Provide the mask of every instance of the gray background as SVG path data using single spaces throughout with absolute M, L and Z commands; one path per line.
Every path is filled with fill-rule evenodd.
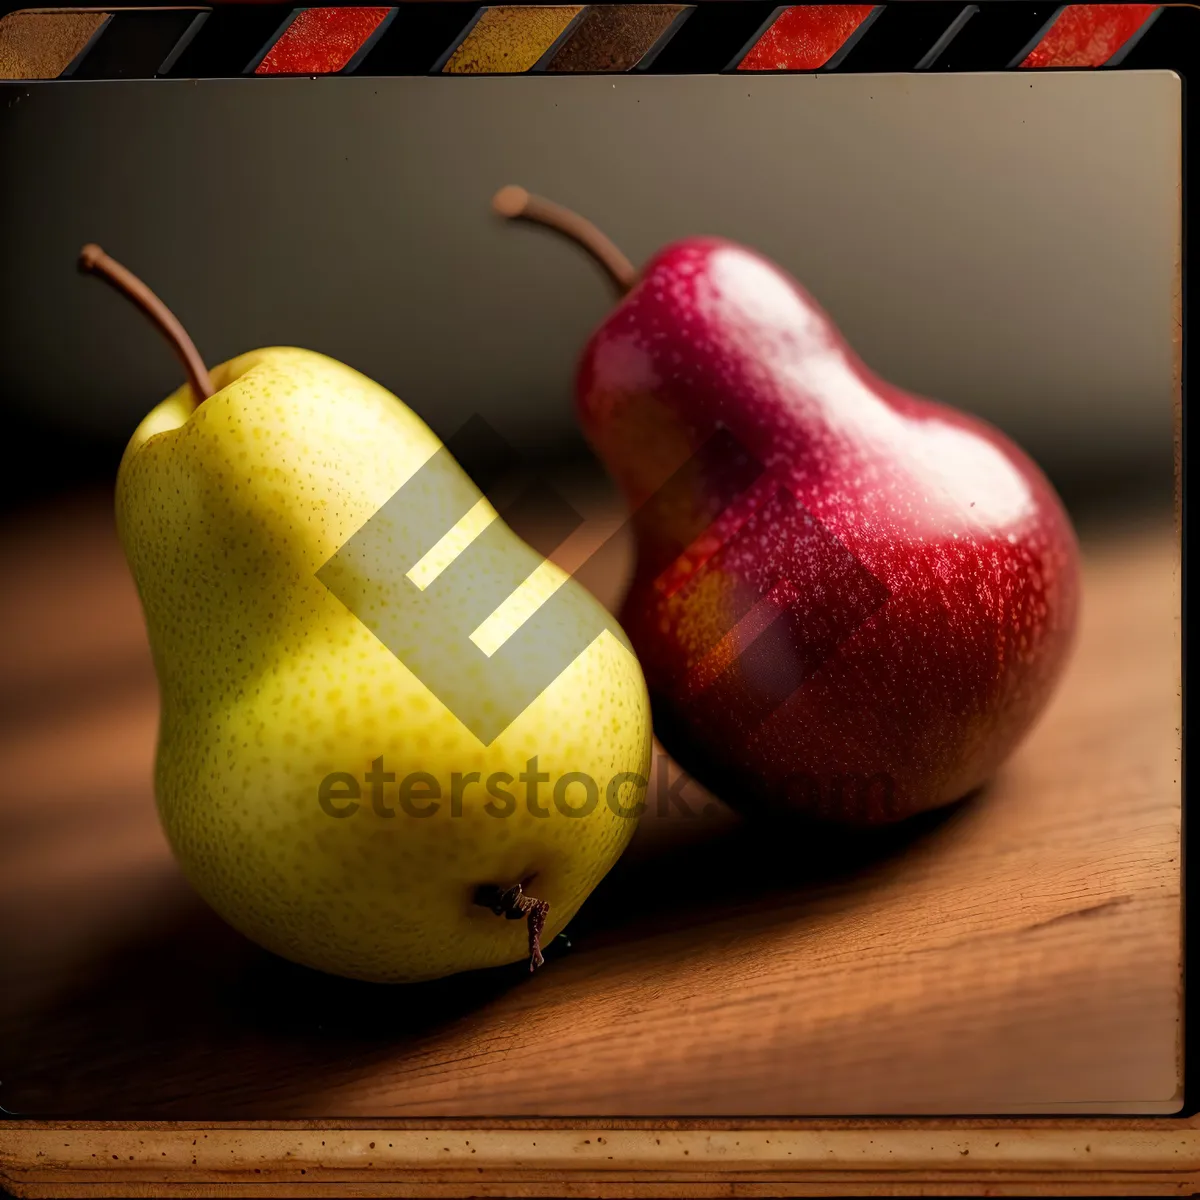
M 79 245 L 94 239 L 142 276 L 176 309 L 210 363 L 268 343 L 294 343 L 330 353 L 388 385 L 444 435 L 478 411 L 532 452 L 577 450 L 569 398 L 573 365 L 584 340 L 613 302 L 606 280 L 575 248 L 542 231 L 505 225 L 488 210 L 496 187 L 516 181 L 585 212 L 638 262 L 670 239 L 705 232 L 748 242 L 788 268 L 817 296 L 869 364 L 898 384 L 985 415 L 1021 439 L 1063 487 L 1155 473 L 1169 489 L 1173 390 L 1173 299 L 1178 251 L 1179 81 L 1172 73 L 1015 73 L 986 75 L 431 78 L 51 84 L 0 88 L 0 169 L 8 182 L 0 210 L 0 399 L 11 415 L 99 443 L 121 442 L 144 412 L 182 380 L 175 361 L 137 313 L 73 268 Z

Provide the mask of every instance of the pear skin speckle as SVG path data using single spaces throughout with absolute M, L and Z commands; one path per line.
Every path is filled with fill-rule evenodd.
M 367 980 L 411 982 L 522 960 L 529 954 L 524 922 L 503 920 L 473 901 L 479 886 L 520 884 L 551 905 L 543 941 L 553 940 L 623 851 L 637 823 L 605 802 L 606 785 L 622 773 L 648 777 L 651 751 L 649 702 L 640 666 L 618 637 L 605 631 L 486 747 L 318 580 L 316 572 L 441 445 L 430 429 L 391 393 L 350 368 L 311 351 L 273 347 L 241 356 L 212 370 L 215 395 L 191 412 L 186 387 L 159 404 L 136 429 L 117 480 L 117 525 L 142 601 L 163 700 L 155 776 L 158 811 L 173 851 L 192 885 L 232 926 L 276 954 L 324 971 Z M 599 605 L 582 587 L 548 566 L 532 584 L 536 597 L 571 588 L 565 619 L 595 625 Z M 553 803 L 553 783 L 576 771 L 597 781 L 601 802 L 583 815 L 569 815 Z M 352 815 L 332 816 L 318 802 L 322 781 L 336 772 L 354 776 L 360 793 Z M 435 787 L 441 804 L 430 816 L 411 816 L 399 803 L 399 782 L 419 772 L 432 778 L 411 788 L 410 808 L 420 812 Z M 376 760 L 396 779 L 382 784 L 377 806 L 366 778 Z M 520 778 L 534 757 L 541 782 L 534 807 Z M 573 785 L 562 807 L 583 805 L 584 791 Z M 437 639 L 434 627 L 411 630 L 414 639 Z M 637 804 L 626 786 L 618 804 Z

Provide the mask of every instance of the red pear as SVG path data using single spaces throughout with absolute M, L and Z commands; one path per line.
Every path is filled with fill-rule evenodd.
M 748 248 L 718 238 L 691 238 L 668 245 L 637 272 L 593 226 L 516 188 L 497 195 L 498 211 L 555 226 L 575 237 L 607 267 L 625 295 L 584 348 L 577 375 L 577 408 L 583 431 L 628 499 L 637 536 L 636 569 L 619 617 L 646 671 L 657 735 L 683 768 L 732 806 L 748 811 L 790 811 L 842 824 L 871 825 L 895 821 L 958 800 L 991 778 L 1045 708 L 1067 660 L 1076 621 L 1079 585 L 1077 541 L 1061 502 L 1039 468 L 1004 435 L 979 419 L 905 392 L 879 378 L 856 355 L 811 296 L 782 269 Z

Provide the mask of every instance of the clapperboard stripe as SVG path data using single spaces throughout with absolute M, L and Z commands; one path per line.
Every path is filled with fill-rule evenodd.
M 695 10 L 693 5 L 631 4 L 627 5 L 588 5 L 561 43 L 545 55 L 538 68 L 549 73 L 605 73 L 649 69 L 660 51 Z
M 247 71 L 259 75 L 318 75 L 352 71 L 365 56 L 395 14 L 396 9 L 387 7 L 313 7 L 296 9 L 286 18 L 277 35 L 258 58 L 249 64 Z
M 740 71 L 809 71 L 835 68 L 880 14 L 882 6 L 833 4 L 783 6 L 775 11 L 748 47 L 731 62 L 730 66 Z
M 894 3 L 882 6 L 877 18 L 865 28 L 862 36 L 852 44 L 835 64 L 824 69 L 850 73 L 925 70 L 978 10 L 977 4 L 955 4 L 940 0 L 909 0 L 904 4 Z
M 73 73 L 73 78 L 98 80 L 153 77 L 169 70 L 176 58 L 183 52 L 205 22 L 211 10 L 204 8 L 181 8 L 174 9 L 115 9 L 110 20 L 80 60 Z
M 562 44 L 583 13 L 585 5 L 504 5 L 482 7 L 460 42 L 449 49 L 434 67 L 435 72 L 445 74 L 518 74 L 530 71 L 546 56 Z
M 1146 4 L 1107 4 L 1109 5 L 1065 6 L 1058 12 L 1043 36 L 1021 56 L 1012 64 L 1024 68 L 1095 67 L 1118 64 L 1121 58 L 1129 52 L 1161 12 L 1161 6 Z
M 1052 5 L 1003 0 L 961 5 L 940 0 L 907 0 L 880 5 L 816 4 L 779 6 L 751 0 L 703 0 L 695 4 L 485 5 L 430 1 L 389 6 L 296 7 L 281 4 L 20 10 L 0 16 L 0 79 L 95 79 L 257 77 L 340 75 L 485 75 L 640 72 L 668 74 L 781 72 L 964 71 L 1094 68 L 1120 66 L 1158 18 L 1169 18 L 1170 36 L 1154 38 L 1156 62 L 1177 33 L 1194 25 L 1192 7 L 1138 4 Z
M 28 10 L 9 14 L 0 19 L 0 80 L 57 79 L 71 76 L 112 18 L 112 14 L 104 11 L 51 12 Z

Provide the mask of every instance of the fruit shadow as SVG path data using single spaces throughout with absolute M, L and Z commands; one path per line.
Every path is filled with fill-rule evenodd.
M 331 976 L 288 962 L 250 943 L 213 913 L 174 871 L 157 882 L 141 916 L 123 930 L 120 940 L 76 963 L 54 990 L 0 1004 L 0 1105 L 11 1115 L 35 1119 L 197 1120 L 337 1116 L 336 1101 L 324 1099 L 336 1086 L 370 1074 L 386 1062 L 417 1055 L 428 1042 L 529 979 L 527 964 L 408 986 L 365 983 Z M 550 946 L 547 961 L 561 951 Z
M 146 887 L 134 917 L 107 948 L 85 957 L 50 995 L 2 1014 L 1 1105 L 19 1116 L 48 1119 L 248 1119 L 337 1117 L 339 1090 L 386 1067 L 413 1065 L 508 1023 L 566 987 L 586 986 L 590 950 L 619 953 L 619 946 L 683 928 L 702 941 L 705 926 L 763 906 L 797 911 L 847 884 L 846 904 L 861 899 L 864 875 L 879 881 L 904 868 L 912 851 L 937 839 L 972 800 L 876 833 L 847 833 L 799 822 L 752 823 L 706 796 L 691 816 L 653 809 L 643 817 L 628 851 L 587 901 L 567 932 L 546 948 L 547 966 L 531 984 L 526 963 L 409 986 L 364 983 L 321 974 L 262 951 L 227 926 L 190 890 L 170 863 Z
M 943 808 L 875 829 L 847 829 L 794 816 L 741 817 L 709 793 L 692 783 L 681 804 L 666 802 L 663 787 L 651 788 L 647 809 L 627 851 L 594 892 L 566 932 L 576 946 L 613 942 L 631 933 L 646 936 L 724 919 L 744 908 L 761 908 L 765 899 L 797 907 L 844 892 L 850 904 L 861 898 L 865 887 L 881 884 L 903 870 L 914 855 L 931 850 L 963 818 L 984 801 L 984 787 Z

